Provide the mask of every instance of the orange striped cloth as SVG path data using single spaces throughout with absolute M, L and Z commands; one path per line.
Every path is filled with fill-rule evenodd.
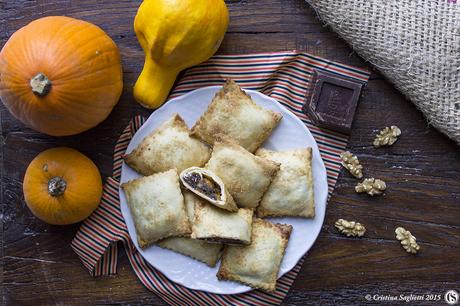
M 189 289 L 171 281 L 145 261 L 135 247 L 130 238 L 121 212 L 118 195 L 119 181 L 121 174 L 122 157 L 132 137 L 144 122 L 144 118 L 136 116 L 125 129 L 115 146 L 113 176 L 107 179 L 101 203 L 98 208 L 88 219 L 83 222 L 72 243 L 72 247 L 91 274 L 97 276 L 115 274 L 117 267 L 118 242 L 122 243 L 132 267 L 142 284 L 171 305 L 279 305 L 287 294 L 301 267 L 304 258 L 290 271 L 278 280 L 276 292 L 271 293 L 255 290 L 246 293 L 234 295 L 220 295 Z M 348 136 L 316 127 L 302 111 L 304 100 L 310 89 L 313 69 L 319 70 L 366 82 L 370 76 L 368 71 L 316 57 L 306 53 L 293 51 L 291 52 L 265 53 L 245 55 L 217 55 L 206 62 L 187 71 L 171 93 L 170 98 L 177 97 L 192 90 L 206 86 L 222 85 L 226 78 L 232 78 L 244 88 L 257 90 L 275 99 L 285 106 L 301 119 L 313 134 L 325 163 L 328 175 L 329 193 L 332 193 L 340 168 L 340 153 L 346 148 Z

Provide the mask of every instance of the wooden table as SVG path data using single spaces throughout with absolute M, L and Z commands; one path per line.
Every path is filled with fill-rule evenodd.
M 285 305 L 328 304 L 366 304 L 365 295 L 441 294 L 441 300 L 448 289 L 460 289 L 460 163 L 459 147 L 428 125 L 420 112 L 377 73 L 373 73 L 360 101 L 349 144 L 349 149 L 358 154 L 367 175 L 385 180 L 389 186 L 385 196 L 372 198 L 354 193 L 355 179 L 342 170 L 329 206 L 322 231 L 285 301 Z M 44 135 L 27 128 L 15 119 L 1 105 L 2 153 L 2 214 L 1 265 L 3 305 L 32 304 L 164 304 L 160 299 L 142 286 L 131 269 L 124 252 L 120 252 L 118 275 L 112 277 L 92 278 L 71 249 L 70 243 L 79 226 L 50 226 L 36 219 L 25 206 L 22 191 L 22 179 L 28 163 L 42 150 L 63 145 L 76 148 L 94 160 L 105 178 L 111 174 L 112 150 L 117 137 L 134 114 L 150 115 L 148 111 L 136 104 L 132 97 L 132 87 L 141 69 L 143 54 L 132 29 L 133 19 L 140 1 L 73 0 L 0 0 L 0 38 L 2 46 L 13 32 L 34 19 L 48 15 L 66 15 L 90 21 L 102 27 L 117 43 L 122 53 L 125 85 L 123 96 L 108 119 L 94 129 L 76 136 L 57 138 Z M 314 11 L 302 0 L 229 0 L 228 5 L 231 16 L 230 28 L 218 53 L 244 53 L 298 49 L 348 64 L 363 66 L 368 65 L 316 18 Z M 377 130 L 388 125 L 398 125 L 404 134 L 394 146 L 375 150 L 371 144 Z M 368 231 L 363 239 L 347 238 L 338 234 L 333 225 L 337 218 L 358 220 L 366 225 Z M 395 238 L 394 228 L 404 226 L 417 237 L 422 250 L 415 256 L 405 253 Z

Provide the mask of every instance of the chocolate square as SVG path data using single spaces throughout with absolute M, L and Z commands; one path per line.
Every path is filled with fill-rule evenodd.
M 304 111 L 316 125 L 344 133 L 350 133 L 354 116 L 362 88 L 365 83 L 318 70 L 314 70 L 311 93 L 307 98 L 303 108 Z

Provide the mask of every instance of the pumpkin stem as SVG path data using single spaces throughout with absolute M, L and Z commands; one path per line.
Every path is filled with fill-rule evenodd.
M 56 177 L 51 178 L 48 183 L 48 191 L 50 195 L 56 197 L 61 195 L 64 193 L 67 184 L 65 180 L 61 177 L 56 176 Z
M 51 81 L 42 73 L 38 73 L 37 75 L 33 77 L 30 81 L 30 85 L 33 92 L 35 94 L 41 97 L 46 96 L 49 92 L 51 88 Z

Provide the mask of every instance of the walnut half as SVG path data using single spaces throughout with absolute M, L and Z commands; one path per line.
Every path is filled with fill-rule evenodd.
M 386 185 L 385 182 L 379 179 L 371 178 L 365 178 L 363 182 L 359 183 L 355 186 L 355 190 L 357 193 L 361 193 L 365 192 L 371 196 L 378 195 L 382 194 L 385 189 L 386 189 Z
M 415 237 L 407 230 L 402 227 L 399 227 L 395 229 L 396 237 L 396 239 L 400 240 L 403 247 L 408 253 L 416 254 L 419 251 L 420 247 L 417 243 Z
M 373 143 L 374 147 L 386 146 L 390 146 L 393 145 L 401 134 L 401 130 L 396 126 L 392 126 L 390 127 L 386 127 L 377 134 L 375 139 Z
M 335 222 L 335 226 L 339 231 L 339 232 L 347 236 L 348 237 L 352 236 L 355 237 L 360 237 L 364 235 L 366 231 L 365 227 L 360 223 L 353 221 L 348 221 L 343 219 L 339 219 Z
M 346 152 L 341 153 L 342 164 L 354 177 L 359 178 L 359 179 L 363 177 L 363 175 L 362 171 L 363 167 L 360 163 L 357 157 L 347 150 Z

